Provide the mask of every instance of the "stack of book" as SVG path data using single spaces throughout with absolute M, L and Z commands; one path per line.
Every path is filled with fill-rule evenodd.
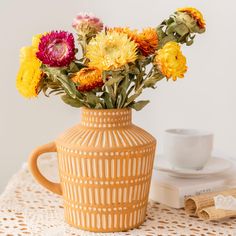
M 154 169 L 152 179 L 150 193 L 149 197 L 150 199 L 166 205 L 175 208 L 180 208 L 184 207 L 184 199 L 190 196 L 199 195 L 203 193 L 211 192 L 220 190 L 224 190 L 228 188 L 236 186 L 236 175 L 235 177 L 236 170 L 236 166 L 233 166 L 231 170 L 226 173 L 198 178 L 194 178 L 189 179 L 173 177 L 167 173 Z

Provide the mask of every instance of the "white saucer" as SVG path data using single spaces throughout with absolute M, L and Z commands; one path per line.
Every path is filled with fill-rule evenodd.
M 233 166 L 232 162 L 226 159 L 213 156 L 208 162 L 203 169 L 199 170 L 183 169 L 175 168 L 171 167 L 168 161 L 167 161 L 163 155 L 158 155 L 158 156 L 155 161 L 154 165 L 154 169 L 158 170 L 159 171 L 165 172 L 172 176 L 176 177 L 185 178 L 200 178 L 208 175 L 219 174 L 224 172 L 228 170 Z

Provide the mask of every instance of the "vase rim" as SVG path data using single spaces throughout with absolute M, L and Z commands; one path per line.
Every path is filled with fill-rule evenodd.
M 132 113 L 130 108 L 112 109 L 95 109 L 83 108 L 82 110 L 81 121 L 81 125 L 86 126 L 92 128 L 108 128 L 121 127 L 128 126 L 132 124 Z
M 119 108 L 105 109 L 100 109 L 92 108 L 82 107 L 82 110 L 86 110 L 90 111 L 88 110 L 93 111 L 103 112 L 110 111 L 125 111 L 123 110 L 131 111 L 131 108 L 127 107 L 123 108 Z

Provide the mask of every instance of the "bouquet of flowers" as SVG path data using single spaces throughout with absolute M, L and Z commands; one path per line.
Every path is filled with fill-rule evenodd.
M 20 68 L 17 77 L 17 89 L 24 97 L 28 98 L 37 97 L 41 91 L 47 96 L 52 94 L 59 95 L 65 103 L 75 107 L 85 107 L 97 109 L 106 109 L 130 107 L 136 110 L 142 109 L 149 101 L 147 100 L 137 100 L 145 88 L 155 88 L 157 83 L 164 78 L 176 80 L 183 77 L 187 70 L 186 59 L 181 50 L 180 44 L 192 45 L 196 33 L 203 33 L 205 30 L 205 22 L 201 13 L 196 8 L 180 8 L 155 28 L 146 28 L 141 31 L 131 29 L 127 27 L 105 27 L 100 19 L 90 14 L 79 14 L 74 20 L 72 25 L 77 34 L 77 42 L 80 49 L 76 48 L 73 34 L 65 31 L 53 31 L 33 36 L 32 45 L 27 47 L 23 47 L 20 52 Z M 76 54 L 80 55 L 76 59 Z

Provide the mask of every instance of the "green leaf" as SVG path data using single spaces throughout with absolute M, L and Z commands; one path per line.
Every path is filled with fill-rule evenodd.
M 165 24 L 168 25 L 169 25 L 175 21 L 174 16 L 173 15 L 168 18 L 170 19 L 165 20 Z
M 54 96 L 64 94 L 64 91 L 60 91 L 53 94 L 56 95 Z
M 43 92 L 46 97 L 49 97 L 47 93 L 48 87 L 47 86 L 43 86 L 42 89 Z
M 140 89 L 140 90 L 136 92 L 136 93 L 129 97 L 125 105 L 123 106 L 126 107 L 133 102 L 134 102 L 135 99 L 142 93 L 142 89 Z
M 166 35 L 162 29 L 163 28 L 157 28 L 157 30 L 158 40 L 161 41 Z
M 121 108 L 122 106 L 123 96 L 120 92 L 120 94 L 118 94 L 116 103 L 117 105 L 116 106 L 117 108 Z
M 162 39 L 159 43 L 159 44 L 158 48 L 162 48 L 165 44 L 171 41 L 177 42 L 175 41 L 177 41 L 176 37 L 172 34 L 168 35 Z
M 73 62 L 76 66 L 77 67 L 77 71 L 78 71 L 85 67 L 85 65 L 83 63 L 79 62 Z M 76 70 L 75 66 L 74 69 Z M 71 71 L 70 70 L 70 72 L 71 72 Z
M 177 24 L 178 23 L 174 22 L 168 26 L 166 30 L 166 34 L 169 35 L 174 33 L 177 26 Z
M 101 102 L 99 98 L 100 97 L 95 96 L 97 95 L 92 92 L 88 92 L 86 93 L 85 94 L 86 98 L 86 102 L 94 108 L 97 107 L 95 106 Z
M 112 102 L 111 98 L 109 93 L 105 92 L 104 92 L 102 96 L 104 100 L 105 104 L 108 109 L 110 109 L 114 108 Z
M 112 86 L 105 86 L 106 91 L 109 95 L 111 99 L 111 101 L 114 107 L 116 99 Z
M 45 67 L 44 70 L 48 74 L 50 78 L 53 82 L 54 83 L 58 83 L 58 81 L 59 81 L 61 85 L 67 94 L 73 98 L 76 98 L 77 92 L 76 86 L 75 85 L 73 81 L 69 78 L 68 77 L 65 67 L 61 68 Z
M 194 39 L 196 35 L 195 34 L 191 35 L 191 34 L 188 36 L 190 39 Z
M 126 91 L 128 88 L 130 84 L 130 82 L 128 76 L 126 76 L 123 80 L 121 84 L 120 83 L 120 88 L 121 88 Z
M 124 105 L 126 101 L 127 97 L 127 91 L 130 84 L 130 81 L 128 77 L 126 76 L 123 80 L 119 87 L 118 91 L 117 102 L 117 108 L 122 108 Z
M 176 26 L 174 30 L 175 30 L 176 34 L 177 33 L 182 37 L 187 34 L 189 33 L 189 31 L 188 27 L 184 24 L 180 24 Z
M 68 69 L 66 70 L 69 71 L 71 73 L 75 73 L 79 71 L 79 68 L 78 68 L 76 63 L 75 62 L 71 62 Z
M 136 75 L 140 73 L 139 67 L 138 69 L 137 66 L 133 65 L 134 66 L 130 66 L 130 68 L 129 73 L 132 74 Z
M 160 74 L 156 74 L 148 78 L 144 81 L 144 88 L 151 87 L 155 86 L 156 83 L 164 78 L 164 76 Z
M 68 79 L 66 75 L 63 75 L 61 74 L 57 76 L 57 79 L 62 85 L 65 90 L 66 93 L 73 98 L 76 98 L 77 90 L 75 85 L 72 80 Z
M 119 76 L 111 78 L 106 82 L 105 81 L 105 86 L 111 86 L 116 83 L 118 83 L 124 78 L 122 76 Z
M 191 46 L 193 43 L 194 42 L 192 38 L 191 40 L 186 41 L 186 45 L 189 46 Z
M 65 92 L 60 88 L 56 89 L 54 89 L 49 92 L 48 95 L 54 94 L 55 96 L 55 93 L 60 92 Z
M 61 98 L 63 101 L 65 103 L 73 107 L 74 107 L 78 108 L 83 106 L 83 104 L 80 100 L 71 98 L 70 96 L 66 94 L 67 95 L 62 95 Z
M 96 103 L 95 109 L 102 109 L 103 108 L 101 104 L 99 102 L 97 105 Z
M 128 106 L 136 110 L 137 111 L 139 111 L 147 105 L 150 101 L 148 100 L 141 100 L 143 101 L 139 101 L 135 103 L 130 104 L 130 106 Z
M 131 85 L 133 86 L 130 86 L 127 92 L 127 96 L 134 90 L 135 86 L 136 85 Z

